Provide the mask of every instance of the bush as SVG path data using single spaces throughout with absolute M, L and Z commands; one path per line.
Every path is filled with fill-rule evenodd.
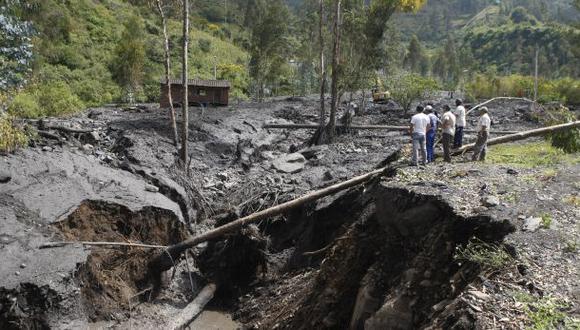
M 26 92 L 21 92 L 14 97 L 8 108 L 8 112 L 12 115 L 19 117 L 26 118 L 36 118 L 42 116 L 42 111 L 39 105 L 35 96 Z
M 43 115 L 48 116 L 59 116 L 73 113 L 82 109 L 84 105 L 80 99 L 74 94 L 66 83 L 62 82 L 52 82 L 44 85 L 40 87 L 37 93 L 38 103 L 43 110 Z
M 549 138 L 553 147 L 560 149 L 567 153 L 573 153 L 580 152 L 580 129 L 576 128 L 550 134 Z M 573 113 L 567 108 L 562 106 L 548 111 L 547 117 L 544 121 L 545 125 L 548 126 L 565 123 L 577 120 Z
M 431 91 L 438 89 L 438 84 L 433 78 L 426 78 L 416 74 L 410 74 L 406 73 L 401 76 L 390 80 L 385 83 L 391 93 L 392 97 L 398 104 L 402 106 L 405 112 L 409 110 L 413 101 L 417 99 L 425 97 Z
M 12 117 L 6 114 L 0 114 L 0 152 L 12 152 L 18 148 L 25 146 L 28 142 L 28 138 L 24 132 L 24 131 L 14 126 Z

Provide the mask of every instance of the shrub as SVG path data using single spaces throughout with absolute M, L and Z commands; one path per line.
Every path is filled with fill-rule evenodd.
M 0 152 L 12 152 L 18 148 L 24 146 L 28 143 L 28 138 L 23 130 L 13 125 L 13 119 L 10 115 L 0 113 Z
M 41 107 L 44 116 L 59 116 L 73 113 L 82 109 L 83 105 L 82 101 L 74 94 L 72 92 L 67 84 L 61 81 L 58 82 L 48 83 L 40 87 L 37 92 L 37 97 L 38 103 Z
M 14 97 L 8 108 L 8 112 L 12 115 L 19 117 L 26 118 L 36 118 L 42 116 L 42 111 L 38 103 L 35 95 L 30 94 L 26 92 L 21 92 Z
M 553 146 L 567 153 L 575 153 L 580 151 L 580 129 L 575 128 L 550 134 L 549 138 Z M 573 113 L 567 108 L 563 106 L 555 109 L 549 110 L 547 118 L 544 121 L 546 125 L 555 125 L 577 120 Z
M 484 242 L 476 238 L 470 240 L 465 247 L 458 248 L 455 254 L 455 259 L 459 261 L 469 261 L 478 264 L 482 267 L 497 269 L 505 267 L 513 263 L 513 258 L 508 253 L 503 246 Z
M 425 97 L 430 92 L 438 88 L 437 82 L 431 78 L 426 78 L 416 74 L 403 74 L 402 76 L 392 79 L 385 83 L 391 93 L 392 97 L 404 110 L 406 112 L 410 109 L 412 102 L 417 99 Z

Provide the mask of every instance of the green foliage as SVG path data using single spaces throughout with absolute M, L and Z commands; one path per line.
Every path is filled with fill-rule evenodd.
M 552 329 L 576 329 L 580 328 L 580 319 L 569 316 L 566 311 L 571 309 L 570 304 L 555 298 L 547 296 L 541 298 L 537 298 L 525 293 L 519 293 L 515 294 L 516 300 L 525 304 L 525 311 L 530 323 L 529 329 L 537 330 Z
M 23 92 L 16 95 L 10 104 L 8 108 L 8 112 L 12 115 L 19 117 L 26 118 L 37 118 L 42 116 L 42 111 L 38 103 L 35 95 L 30 94 L 26 92 Z
M 391 92 L 391 96 L 395 101 L 401 105 L 406 113 L 410 108 L 413 101 L 425 97 L 427 93 L 435 90 L 439 87 L 436 81 L 431 78 L 426 78 L 417 74 L 403 73 L 397 77 L 393 77 L 385 82 L 387 89 Z
M 33 71 L 29 80 L 34 82 L 23 91 L 28 96 L 28 102 L 18 106 L 20 114 L 23 107 L 29 108 L 28 115 L 36 117 L 58 112 L 63 113 L 68 111 L 55 111 L 50 109 L 60 106 L 39 103 L 40 86 L 61 82 L 68 85 L 67 89 L 87 106 L 95 106 L 120 100 L 130 90 L 137 101 L 157 101 L 159 94 L 159 79 L 163 74 L 163 39 L 158 14 L 145 0 L 112 0 L 104 1 L 78 0 L 72 1 L 44 0 L 30 2 L 30 6 L 16 6 L 19 21 L 32 23 L 36 35 L 32 40 L 34 55 Z M 232 87 L 232 93 L 247 93 L 248 75 L 248 54 L 225 38 L 224 30 L 233 31 L 235 27 L 210 24 L 198 16 L 202 8 L 194 7 L 200 10 L 193 13 L 191 30 L 190 73 L 191 77 L 213 78 L 214 56 L 218 58 L 218 65 L 240 65 L 244 72 Z M 172 77 L 181 76 L 180 60 L 181 20 L 178 1 L 174 6 L 167 6 L 166 11 L 169 17 L 168 31 L 170 36 L 172 67 Z M 18 75 L 20 81 L 27 77 L 26 67 L 17 72 L 9 68 L 10 74 Z M 208 5 L 219 7 L 224 4 L 206 1 Z M 228 3 L 232 11 L 238 7 L 237 3 Z M 35 99 L 41 110 L 36 109 L 30 99 Z M 4 77 L 12 79 L 10 75 L 2 75 L 0 85 Z M 228 21 L 238 19 L 230 14 Z M 68 104 L 78 105 L 74 100 Z
M 538 23 L 537 22 L 536 18 L 529 14 L 529 12 L 523 7 L 519 6 L 519 7 L 514 8 L 510 14 L 510 18 L 512 22 L 516 24 L 527 23 L 531 25 L 535 25 Z
M 256 84 L 259 99 L 263 98 L 266 85 L 275 85 L 280 81 L 287 66 L 287 61 L 285 55 L 290 52 L 289 45 L 287 41 L 289 24 L 288 20 L 289 16 L 289 10 L 282 0 L 256 0 L 255 6 L 251 7 L 251 15 L 253 18 L 249 26 L 251 37 L 250 52 L 251 56 L 250 65 L 250 74 Z
M 503 246 L 484 242 L 476 238 L 472 238 L 465 246 L 457 248 L 454 257 L 458 262 L 467 261 L 475 263 L 482 267 L 496 269 L 502 268 L 510 265 L 513 263 L 513 259 L 507 252 Z
M 491 66 L 495 66 L 498 72 L 505 75 L 511 73 L 528 74 L 533 72 L 536 48 L 539 48 L 539 72 L 540 76 L 555 78 L 567 76 L 574 77 L 580 77 L 580 58 L 575 54 L 579 54 L 578 43 L 580 36 L 580 29 L 553 24 L 553 25 L 506 24 L 498 27 L 483 27 L 471 30 L 464 36 L 464 46 L 471 49 L 478 64 L 475 69 L 479 71 L 484 71 Z
M 28 142 L 28 138 L 24 131 L 18 127 L 14 126 L 12 117 L 6 114 L 0 113 L 0 152 L 6 153 L 8 152 L 12 152 L 21 147 L 25 146 Z
M 24 91 L 16 95 L 8 107 L 8 112 L 15 116 L 26 118 L 37 118 L 47 116 L 61 116 L 73 113 L 82 109 L 84 105 L 77 95 L 75 95 L 67 84 L 61 81 L 54 81 L 50 83 L 39 85 L 31 85 Z
M 60 81 L 49 84 L 44 84 L 36 91 L 37 101 L 41 108 L 44 116 L 60 116 L 70 114 L 81 110 L 84 106 L 81 100 L 74 94 L 66 83 Z
M 114 58 L 111 66 L 113 74 L 113 78 L 119 83 L 119 85 L 132 91 L 140 91 L 143 79 L 143 69 L 145 61 L 145 47 L 143 25 L 142 19 L 134 15 L 129 17 L 124 26 L 124 30 L 121 37 L 118 42 L 114 54 Z
M 567 153 L 576 153 L 580 152 L 580 129 L 576 128 L 550 134 L 549 138 L 553 147 L 555 147 Z M 568 108 L 562 106 L 548 111 L 543 121 L 547 125 L 555 125 L 577 120 L 575 116 Z
M 538 141 L 540 142 L 520 143 L 511 143 L 498 145 L 490 147 L 490 151 L 488 154 L 488 162 L 496 164 L 508 164 L 512 166 L 516 166 L 526 168 L 535 168 L 541 166 L 552 166 L 558 164 L 571 164 L 578 163 L 579 159 L 573 155 L 567 154 L 563 151 L 554 147 L 546 141 Z
M 414 35 L 409 44 L 408 50 L 405 59 L 404 63 L 407 69 L 414 73 L 420 73 L 425 76 L 429 70 L 429 61 L 421 44 L 417 37 Z
M 534 90 L 534 78 L 531 76 L 513 75 L 505 76 L 500 76 L 491 68 L 487 73 L 478 73 L 472 76 L 465 86 L 467 94 L 476 99 L 487 99 L 499 96 L 507 96 L 533 98 Z M 552 102 L 552 101 L 565 102 L 572 104 L 580 104 L 580 80 L 576 80 L 568 78 L 553 80 L 540 78 L 538 82 L 538 102 Z
M 552 221 L 552 217 L 550 214 L 546 213 L 545 213 L 541 215 L 541 227 L 547 229 L 548 229 L 551 227 Z

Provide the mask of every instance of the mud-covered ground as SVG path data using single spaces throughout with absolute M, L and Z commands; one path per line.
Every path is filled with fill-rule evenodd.
M 312 147 L 305 145 L 313 131 L 262 129 L 266 123 L 317 123 L 317 100 L 313 98 L 273 99 L 260 104 L 244 103 L 226 108 L 191 109 L 189 174 L 174 166 L 177 155 L 166 114 L 153 105 L 126 108 L 108 107 L 91 109 L 73 118 L 30 123 L 42 131 L 31 147 L 11 155 L 0 156 L 0 322 L 2 328 L 43 327 L 55 328 L 102 327 L 164 328 L 209 280 L 219 288 L 208 308 L 221 313 L 203 315 L 198 327 L 220 326 L 227 328 L 385 328 L 497 328 L 520 329 L 552 316 L 556 325 L 578 324 L 579 310 L 578 264 L 579 166 L 577 155 L 571 155 L 572 161 L 534 167 L 468 162 L 469 155 L 456 157 L 453 164 L 435 163 L 423 168 L 407 167 L 410 138 L 400 132 L 360 131 L 340 135 L 332 145 Z M 394 169 L 379 179 L 249 227 L 238 234 L 197 246 L 170 271 L 160 292 L 152 288 L 145 264 L 158 249 L 95 247 L 77 244 L 38 249 L 49 242 L 72 241 L 130 242 L 164 246 L 243 216 L 371 170 L 387 159 L 395 160 Z M 495 131 L 537 128 L 536 116 L 525 103 L 507 102 L 491 106 Z M 353 124 L 407 125 L 409 116 L 385 106 L 371 106 L 363 116 L 354 117 Z M 465 257 L 466 247 L 499 249 L 497 255 L 485 255 L 483 261 Z M 230 314 L 237 323 L 222 318 Z M 500 265 L 485 262 L 502 259 Z M 452 100 L 440 99 L 438 105 Z

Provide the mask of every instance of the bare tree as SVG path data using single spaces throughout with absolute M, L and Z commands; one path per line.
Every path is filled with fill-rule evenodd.
M 334 38 L 332 68 L 331 97 L 330 120 L 328 126 L 328 135 L 329 143 L 333 141 L 336 134 L 336 114 L 338 107 L 338 87 L 340 51 L 340 38 L 341 4 L 341 0 L 336 0 L 335 6 L 334 27 Z
M 326 128 L 325 126 L 326 122 L 325 118 L 326 114 L 325 103 L 325 92 L 327 77 L 326 73 L 324 52 L 325 48 L 324 39 L 324 0 L 319 0 L 319 46 L 320 82 L 320 99 L 319 122 L 319 126 L 311 139 L 310 144 L 317 144 L 317 145 L 325 143 L 326 134 Z
M 167 31 L 167 20 L 162 7 L 162 0 L 156 0 L 156 6 L 162 21 L 163 34 L 164 38 L 165 64 L 165 79 L 167 86 L 167 95 L 170 107 L 171 124 L 173 132 L 173 142 L 175 147 L 178 148 L 178 137 L 176 121 L 175 110 L 173 105 L 173 101 L 171 91 L 170 68 L 170 60 L 169 39 Z
M 183 94 L 182 115 L 182 137 L 180 154 L 182 165 L 186 169 L 188 157 L 188 140 L 189 130 L 188 123 L 189 125 L 188 110 L 188 55 L 189 33 L 189 0 L 183 0 L 183 40 L 182 63 Z

